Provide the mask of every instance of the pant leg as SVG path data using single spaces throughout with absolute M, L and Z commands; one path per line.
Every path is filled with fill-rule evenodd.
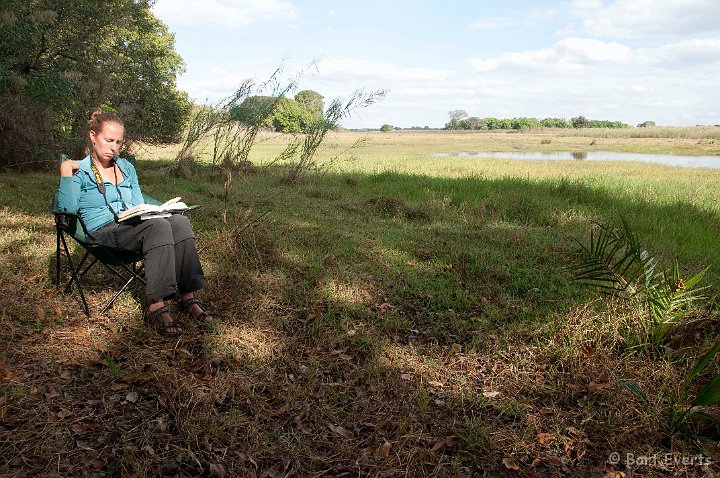
M 174 265 L 176 261 L 172 227 L 168 220 L 161 218 L 157 218 L 139 222 L 135 224 L 114 224 L 104 227 L 93 233 L 95 240 L 105 246 L 125 251 L 143 252 L 144 260 L 147 298 L 150 303 L 174 297 L 177 289 L 176 272 Z
M 171 224 L 175 251 L 175 269 L 178 289 L 180 293 L 194 292 L 203 288 L 205 284 L 205 280 L 197 249 L 195 237 L 189 220 L 185 215 L 176 214 L 166 219 Z

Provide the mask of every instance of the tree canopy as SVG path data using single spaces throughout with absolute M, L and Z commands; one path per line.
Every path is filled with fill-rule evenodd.
M 322 120 L 324 107 L 323 96 L 312 90 L 303 90 L 296 94 L 294 98 L 255 95 L 247 97 L 241 104 L 230 111 L 231 118 L 247 125 L 259 124 L 265 127 L 270 127 L 279 132 L 288 133 L 307 133 L 312 129 L 314 124 Z
M 183 71 L 184 63 L 174 48 L 174 37 L 163 23 L 150 12 L 152 0 L 115 0 L 111 2 L 97 2 L 93 0 L 3 0 L 0 4 L 0 104 L 0 168 L 52 161 L 60 151 L 76 156 L 82 154 L 85 144 L 84 136 L 88 111 L 95 106 L 116 111 L 125 121 L 127 141 L 168 142 L 178 141 L 191 106 L 186 94 L 176 89 L 176 76 Z

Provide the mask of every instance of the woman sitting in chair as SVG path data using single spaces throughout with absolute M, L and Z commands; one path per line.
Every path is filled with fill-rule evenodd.
M 204 287 L 205 281 L 191 225 L 187 217 L 177 214 L 164 218 L 155 218 L 133 223 L 118 222 L 118 213 L 133 206 L 144 202 L 134 166 L 126 159 L 116 158 L 124 137 L 124 125 L 116 114 L 94 110 L 88 122 L 91 153 L 81 161 L 68 160 L 61 163 L 58 202 L 60 211 L 79 214 L 94 242 L 122 251 L 143 252 L 145 268 L 146 290 L 148 306 L 144 314 L 144 321 L 164 335 L 180 335 L 184 331 L 172 317 L 165 301 L 175 298 L 178 292 L 180 307 L 193 316 L 200 325 L 213 325 L 215 317 L 193 293 Z

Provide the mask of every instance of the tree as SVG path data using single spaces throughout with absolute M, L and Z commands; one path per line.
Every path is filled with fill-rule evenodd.
M 579 116 L 577 117 L 571 118 L 571 123 L 573 127 L 574 128 L 585 128 L 589 126 L 589 121 L 583 116 Z
M 552 128 L 571 128 L 572 124 L 566 120 L 562 118 L 544 118 L 541 122 L 541 127 Z
M 0 167 L 19 166 L 42 162 L 51 163 L 61 151 L 77 156 L 84 150 L 87 113 L 93 107 L 101 106 L 106 109 L 118 111 L 125 121 L 127 141 L 171 142 L 178 140 L 191 106 L 186 95 L 176 89 L 176 75 L 184 69 L 182 59 L 174 50 L 174 38 L 165 25 L 150 13 L 151 0 L 118 0 L 111 2 L 97 2 L 93 0 L 49 0 L 28 2 L 24 0 L 4 0 L 0 12 L 0 106 Z
M 301 106 L 296 100 L 289 98 L 281 98 L 272 120 L 272 123 L 276 131 L 286 133 L 293 133 L 306 132 L 309 125 L 313 123 L 313 118 L 312 113 Z
M 314 115 L 321 116 L 324 110 L 324 97 L 318 93 L 312 90 L 302 90 L 296 94 L 294 98 L 298 103 L 302 107 Z
M 451 130 L 460 128 L 460 121 L 468 117 L 467 111 L 457 109 L 459 110 L 452 110 L 448 112 L 449 118 L 450 116 L 450 121 L 445 125 L 445 129 L 451 129 Z
M 230 118 L 246 125 L 253 126 L 272 127 L 273 118 L 279 99 L 271 96 L 254 95 L 246 98 L 237 106 L 230 108 Z
M 448 112 L 451 121 L 459 121 L 468 117 L 468 115 L 466 111 L 457 109 L 458 110 L 452 110 Z
M 389 124 L 384 124 L 380 127 L 380 131 L 383 132 L 387 132 L 392 131 L 396 128 L 395 127 Z

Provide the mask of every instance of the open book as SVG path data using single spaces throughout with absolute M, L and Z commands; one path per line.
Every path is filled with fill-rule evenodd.
M 160 217 L 167 217 L 172 213 L 185 211 L 191 209 L 185 203 L 180 201 L 181 197 L 176 197 L 160 205 L 140 204 L 133 207 L 118 214 L 118 221 L 121 222 L 136 218 L 142 220 Z

